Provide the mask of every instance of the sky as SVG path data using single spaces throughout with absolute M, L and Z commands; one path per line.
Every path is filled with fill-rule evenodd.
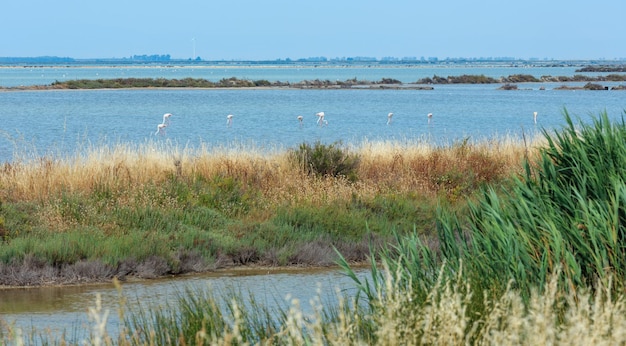
M 122 58 L 137 55 L 170 55 L 172 59 L 235 60 L 258 60 L 295 59 L 311 57 L 339 58 L 346 57 L 420 57 L 455 58 L 510 57 L 521 59 L 626 59 L 626 0 L 530 0 L 513 2 L 498 0 L 458 0 L 436 1 L 404 0 L 317 0 L 313 1 L 291 0 L 168 0 L 116 0 L 100 1 L 78 0 L 27 0 L 4 2 L 0 14 L 0 57 L 60 56 L 80 59 L 99 58 Z

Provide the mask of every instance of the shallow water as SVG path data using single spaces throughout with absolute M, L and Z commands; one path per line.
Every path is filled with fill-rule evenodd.
M 508 91 L 496 90 L 497 85 L 456 85 L 438 86 L 433 90 L 315 90 L 281 89 L 248 90 L 232 89 L 213 90 L 183 89 L 25 91 L 0 92 L 0 106 L 3 110 L 0 132 L 0 161 L 12 161 L 16 153 L 33 153 L 37 156 L 72 153 L 78 149 L 93 146 L 121 144 L 140 144 L 153 141 L 167 141 L 186 147 L 251 145 L 261 148 L 278 148 L 293 147 L 303 142 L 337 142 L 358 145 L 365 141 L 414 141 L 422 138 L 441 145 L 466 138 L 479 139 L 507 136 L 531 135 L 542 128 L 552 129 L 564 126 L 563 109 L 585 119 L 606 110 L 612 118 L 619 119 L 626 108 L 626 91 L 578 91 L 553 90 L 554 84 L 543 83 L 524 85 L 527 90 Z M 165 136 L 154 135 L 163 113 L 174 113 Z M 325 111 L 328 127 L 317 126 L 315 112 Z M 386 126 L 388 112 L 394 112 L 393 123 Z M 226 125 L 227 114 L 234 114 L 232 126 Z M 539 113 L 537 125 L 533 121 L 533 111 Z M 297 121 L 297 115 L 305 117 L 302 126 Z M 434 114 L 431 122 L 426 116 L 429 112 Z
M 507 136 L 531 135 L 541 128 L 553 129 L 563 125 L 563 108 L 584 119 L 605 110 L 615 119 L 621 117 L 626 106 L 626 91 L 569 91 L 553 89 L 564 84 L 575 86 L 585 83 L 530 83 L 518 85 L 522 90 L 510 91 L 496 90 L 501 85 L 435 85 L 433 90 L 324 90 L 268 89 L 261 90 L 223 89 L 64 90 L 52 91 L 20 91 L 0 92 L 0 106 L 3 111 L 0 129 L 0 162 L 14 160 L 15 154 L 36 156 L 66 154 L 94 145 L 141 144 L 150 141 L 165 141 L 188 147 L 215 146 L 278 148 L 293 147 L 303 142 L 338 142 L 357 145 L 363 142 L 385 140 L 404 141 L 427 140 L 436 144 L 445 144 L 467 138 L 480 139 Z M 217 81 L 223 78 L 264 79 L 271 81 L 333 80 L 394 78 L 406 83 L 433 76 L 483 75 L 496 78 L 516 74 L 564 76 L 597 74 L 575 72 L 577 67 L 516 65 L 512 63 L 487 65 L 441 64 L 372 66 L 362 65 L 330 66 L 253 66 L 249 65 L 177 66 L 33 66 L 0 68 L 0 86 L 48 84 L 56 80 L 141 77 L 158 78 L 202 78 Z M 164 113 L 174 113 L 165 136 L 155 136 L 156 131 Z M 315 113 L 325 111 L 328 127 L 317 127 Z M 393 124 L 386 126 L 388 112 L 394 112 Z M 229 113 L 234 115 L 232 127 L 227 126 L 226 117 Z M 532 121 L 535 110 L 539 114 L 537 125 Z M 301 126 L 296 119 L 301 114 L 305 119 Z M 430 123 L 426 116 L 429 112 L 435 114 Z M 602 83 L 609 86 L 621 83 Z
M 246 296 L 251 294 L 260 305 L 272 307 L 282 306 L 289 307 L 292 299 L 298 299 L 305 313 L 312 313 L 310 300 L 319 296 L 323 302 L 336 305 L 339 295 L 353 296 L 356 292 L 352 280 L 337 269 L 293 269 L 273 270 L 239 270 L 135 282 L 122 283 L 122 294 L 129 303 L 131 311 L 139 306 L 147 306 L 164 307 L 177 301 L 177 297 L 187 289 L 196 290 L 211 290 L 215 296 L 223 295 L 233 290 Z M 88 308 L 95 307 L 96 297 L 100 293 L 104 310 L 110 311 L 106 330 L 113 335 L 117 333 L 120 322 L 118 312 L 120 294 L 112 283 L 82 286 L 25 288 L 0 290 L 0 319 L 26 331 L 35 328 L 40 331 L 44 328 L 50 328 L 55 336 L 64 331 L 71 335 L 75 334 L 84 340 L 91 326 L 88 320 Z M 369 277 L 368 271 L 356 269 L 361 278 Z

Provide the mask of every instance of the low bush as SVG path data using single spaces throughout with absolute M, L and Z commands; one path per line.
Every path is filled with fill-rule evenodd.
M 291 154 L 299 166 L 308 174 L 312 174 L 320 176 L 344 177 L 351 181 L 357 181 L 357 170 L 359 163 L 359 155 L 351 153 L 345 148 L 341 147 L 339 143 L 328 144 L 324 144 L 318 141 L 313 146 L 307 143 L 303 143 L 294 151 Z

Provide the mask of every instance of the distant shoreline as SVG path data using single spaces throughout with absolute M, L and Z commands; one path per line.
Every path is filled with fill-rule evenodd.
M 434 89 L 433 85 L 458 84 L 504 84 L 500 89 L 507 90 L 516 90 L 516 84 L 532 83 L 587 82 L 587 86 L 578 89 L 606 90 L 610 88 L 594 83 L 603 82 L 626 82 L 626 74 L 611 74 L 604 76 L 593 76 L 575 75 L 570 77 L 566 76 L 544 76 L 537 78 L 531 75 L 520 74 L 497 78 L 489 77 L 482 75 L 468 75 L 441 77 L 436 75 L 418 80 L 410 83 L 405 83 L 392 78 L 383 78 L 377 81 L 361 80 L 355 78 L 342 81 L 338 80 L 305 80 L 298 82 L 289 82 L 241 79 L 234 77 L 222 79 L 216 82 L 198 78 L 169 79 L 163 78 L 121 78 L 99 79 L 85 79 L 58 81 L 45 85 L 39 85 L 8 87 L 0 87 L 0 91 L 79 90 L 117 89 L 160 89 L 164 88 L 223 89 L 323 89 L 406 90 L 430 90 Z M 620 85 L 611 89 L 625 90 L 625 86 Z M 557 89 L 572 89 L 565 85 Z

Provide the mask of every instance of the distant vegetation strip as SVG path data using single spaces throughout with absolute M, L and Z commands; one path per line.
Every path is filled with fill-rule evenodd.
M 348 88 L 354 86 L 395 85 L 399 85 L 403 83 L 399 80 L 388 78 L 383 78 L 378 81 L 357 80 L 356 78 L 343 81 L 317 80 L 307 80 L 294 83 L 278 81 L 240 79 L 235 77 L 224 78 L 216 82 L 198 78 L 171 79 L 161 78 L 131 78 L 97 79 L 93 80 L 87 79 L 60 81 L 56 81 L 49 85 L 26 87 L 16 87 L 19 89 L 97 89 L 120 88 L 238 88 L 271 87 L 314 88 Z
M 514 74 L 507 77 L 494 78 L 483 75 L 466 75 L 442 77 L 435 75 L 431 78 L 427 77 L 419 80 L 415 83 L 422 84 L 483 84 L 506 83 L 528 83 L 551 82 L 580 82 L 621 81 L 626 81 L 626 75 L 615 74 L 611 74 L 604 76 L 587 76 L 583 75 L 565 76 L 542 76 L 539 78 L 526 74 Z
M 626 72 L 626 65 L 621 65 L 615 66 L 611 65 L 607 65 L 591 66 L 591 65 L 576 70 L 575 72 Z
M 555 82 L 600 82 L 604 81 L 615 82 L 626 81 L 626 75 L 618 74 L 611 74 L 604 76 L 586 76 L 582 75 L 566 76 L 543 76 L 539 78 L 525 74 L 516 74 L 505 77 L 495 78 L 482 75 L 468 75 L 441 77 L 436 75 L 424 78 L 411 83 L 404 83 L 394 78 L 383 78 L 377 81 L 361 80 L 355 78 L 342 81 L 338 80 L 307 80 L 296 82 L 240 79 L 235 77 L 225 78 L 215 82 L 199 78 L 169 79 L 163 78 L 126 78 L 104 79 L 84 79 L 61 81 L 56 81 L 48 85 L 9 87 L 3 89 L 32 90 L 63 89 L 104 89 L 127 88 L 242 88 L 265 87 L 277 87 L 311 89 L 369 88 L 408 88 L 429 89 L 433 88 L 425 85 L 440 84 L 497 84 Z

